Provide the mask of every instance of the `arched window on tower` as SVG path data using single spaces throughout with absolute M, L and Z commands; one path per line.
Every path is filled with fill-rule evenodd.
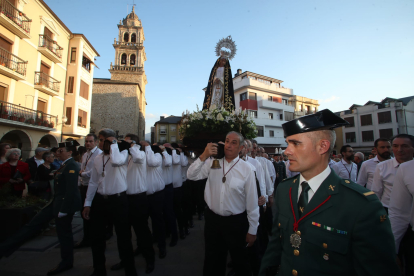
M 129 35 L 130 34 L 126 33 L 124 35 L 124 42 L 129 42 Z
M 130 64 L 131 66 L 135 66 L 136 62 L 136 55 L 134 54 L 133 53 L 130 57 Z
M 131 36 L 131 42 L 136 42 L 136 35 L 134 32 Z
M 127 56 L 125 53 L 121 55 L 121 65 L 126 65 Z

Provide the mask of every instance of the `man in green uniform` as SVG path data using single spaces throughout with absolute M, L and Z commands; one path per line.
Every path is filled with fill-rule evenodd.
M 52 180 L 51 185 L 53 196 L 52 200 L 26 225 L 17 233 L 0 245 L 0 258 L 4 256 L 8 257 L 26 241 L 41 230 L 44 225 L 54 218 L 56 223 L 56 229 L 61 248 L 61 261 L 58 266 L 48 272 L 47 275 L 55 275 L 60 273 L 73 267 L 73 234 L 71 225 L 74 213 L 82 208 L 80 193 L 77 185 L 79 172 L 80 168 L 71 156 L 76 151 L 76 147 L 80 144 L 74 140 L 69 142 L 59 143 L 60 158 L 63 162 L 61 167 L 54 173 L 54 185 Z
M 348 180 L 339 178 L 328 166 L 329 156 L 335 143 L 336 137 L 333 128 L 349 124 L 328 110 L 322 111 L 290 121 L 282 125 L 288 146 L 285 152 L 290 161 L 291 170 L 301 173 L 280 183 L 275 193 L 275 215 L 271 240 L 261 263 L 260 275 L 304 275 L 308 276 L 341 275 L 346 276 L 353 275 L 392 276 L 400 274 L 396 262 L 394 241 L 388 217 L 382 205 L 374 193 Z

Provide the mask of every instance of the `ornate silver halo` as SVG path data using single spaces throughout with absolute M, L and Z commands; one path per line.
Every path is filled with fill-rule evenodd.
M 215 48 L 216 56 L 223 56 L 229 59 L 229 60 L 233 59 L 236 54 L 237 49 L 236 46 L 235 42 L 232 40 L 231 36 L 226 37 L 228 38 L 224 38 L 220 39 Z M 229 50 L 230 51 L 224 50 L 222 50 L 222 48 L 225 48 Z

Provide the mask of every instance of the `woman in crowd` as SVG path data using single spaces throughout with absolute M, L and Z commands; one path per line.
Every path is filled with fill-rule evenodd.
M 21 155 L 21 150 L 17 148 L 13 148 L 8 150 L 5 156 L 7 162 L 0 165 L 0 188 L 4 186 L 6 183 L 10 183 L 12 185 L 12 189 L 11 193 L 13 195 L 21 197 L 26 187 L 26 183 L 30 180 L 31 177 L 28 164 L 19 160 Z
M 6 153 L 11 147 L 12 146 L 8 143 L 1 143 L 0 146 L 0 164 L 2 164 L 6 162 L 7 162 L 6 157 L 5 158 Z
M 40 183 L 40 182 L 44 182 L 48 183 L 54 177 L 52 172 L 54 169 L 52 165 L 54 161 L 54 156 L 53 152 L 45 152 L 42 156 L 44 163 L 38 166 L 36 175 L 34 179 L 36 183 L 37 182 Z M 36 195 L 46 200 L 49 200 L 51 191 L 50 184 L 48 184 L 43 187 L 39 187 L 37 191 L 35 191 Z

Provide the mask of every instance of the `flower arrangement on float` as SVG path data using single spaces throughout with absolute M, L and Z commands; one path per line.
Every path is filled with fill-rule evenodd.
M 254 139 L 257 135 L 257 129 L 252 117 L 249 116 L 246 110 L 239 109 L 231 111 L 231 112 L 223 108 L 217 108 L 214 104 L 208 109 L 200 110 L 197 104 L 197 111 L 190 113 L 189 111 L 183 112 L 179 128 L 180 138 L 195 138 L 203 134 L 205 139 L 205 136 L 212 136 L 225 134 L 231 131 L 236 131 L 242 134 L 246 139 Z

